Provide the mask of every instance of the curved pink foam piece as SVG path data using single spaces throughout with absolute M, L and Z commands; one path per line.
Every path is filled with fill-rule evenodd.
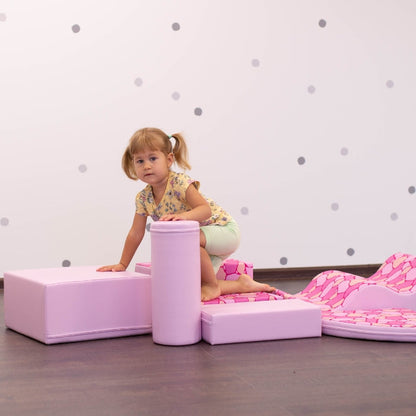
M 320 305 L 323 313 L 323 333 L 348 337 L 409 341 L 416 341 L 413 329 L 415 321 L 414 314 L 416 310 L 416 257 L 408 254 L 396 253 L 388 258 L 373 276 L 366 278 L 339 271 L 332 270 L 321 273 L 314 278 L 303 291 L 295 295 L 297 298 Z M 394 329 L 380 331 L 380 322 L 383 322 L 383 328 L 396 328 Z M 405 323 L 401 326 L 396 325 L 399 319 Z
M 368 339 L 390 341 L 416 342 L 416 311 L 408 309 L 398 308 L 388 308 L 384 309 L 375 309 L 344 311 L 322 311 L 322 330 L 324 334 L 345 337 Z

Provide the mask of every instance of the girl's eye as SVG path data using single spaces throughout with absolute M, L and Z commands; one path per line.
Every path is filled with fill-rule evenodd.
M 139 159 L 141 160 L 136 160 L 136 164 L 140 165 L 143 164 L 143 160 Z
M 150 157 L 150 161 L 153 162 L 157 160 L 157 157 Z

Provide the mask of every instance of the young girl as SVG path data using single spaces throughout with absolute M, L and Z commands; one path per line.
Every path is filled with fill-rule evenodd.
M 200 223 L 201 287 L 201 299 L 204 301 L 213 299 L 222 294 L 241 293 L 260 291 L 274 291 L 274 287 L 254 281 L 247 275 L 243 275 L 236 281 L 220 281 L 216 279 L 216 274 L 222 262 L 238 248 L 240 237 L 239 227 L 231 216 L 213 201 L 202 196 L 198 191 L 200 184 L 183 173 L 177 173 L 169 170 L 174 163 L 185 170 L 191 168 L 187 159 L 187 146 L 181 134 L 167 135 L 158 128 L 145 128 L 136 132 L 131 138 L 122 159 L 123 170 L 130 179 L 143 181 L 148 184 L 136 197 L 136 210 L 132 226 L 127 236 L 119 263 L 99 268 L 98 271 L 124 271 L 130 263 L 144 236 L 148 215 L 155 221 L 195 220 Z

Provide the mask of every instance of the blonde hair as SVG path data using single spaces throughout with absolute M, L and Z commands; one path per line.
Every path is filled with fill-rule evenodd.
M 133 158 L 135 154 L 147 149 L 152 150 L 158 150 L 162 152 L 167 156 L 169 153 L 173 153 L 175 162 L 178 166 L 185 170 L 190 170 L 191 167 L 188 161 L 188 149 L 184 137 L 179 133 L 169 136 L 159 129 L 155 128 L 144 128 L 135 132 L 131 138 L 122 158 L 122 167 L 127 176 L 131 179 L 136 180 L 138 179 L 134 167 Z M 175 145 L 172 147 L 171 138 L 175 139 Z

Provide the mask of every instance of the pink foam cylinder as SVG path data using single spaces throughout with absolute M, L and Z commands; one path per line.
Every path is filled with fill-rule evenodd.
M 155 343 L 166 345 L 187 345 L 196 343 L 201 340 L 201 279 L 200 256 L 200 236 L 199 223 L 195 221 L 160 221 L 152 223 L 150 228 L 151 236 L 152 292 L 152 336 Z

